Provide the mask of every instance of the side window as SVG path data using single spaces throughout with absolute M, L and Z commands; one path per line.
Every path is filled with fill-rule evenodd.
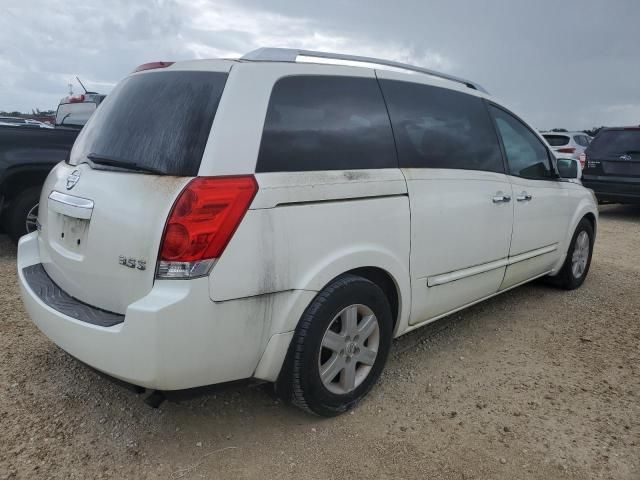
M 463 169 L 504 172 L 504 166 L 497 136 L 484 103 L 480 98 L 467 94 L 443 88 L 400 81 L 382 80 L 381 85 L 387 102 L 397 144 L 400 167 Z
M 575 135 L 574 138 L 574 140 L 578 145 L 586 147 L 588 144 L 586 137 L 582 135 Z
M 517 118 L 498 108 L 490 105 L 490 108 L 503 142 L 511 175 L 532 179 L 551 179 L 551 174 L 548 150 L 539 138 Z
M 306 75 L 285 77 L 277 81 L 271 94 L 256 168 L 256 172 L 303 171 L 390 168 L 398 167 L 392 131 L 383 98 L 376 80 L 372 78 Z

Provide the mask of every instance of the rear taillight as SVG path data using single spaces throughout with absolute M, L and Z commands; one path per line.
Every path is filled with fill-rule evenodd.
M 566 148 L 559 148 L 557 151 L 561 153 L 567 153 L 572 154 L 574 153 L 576 149 L 572 147 L 568 147 Z
M 586 161 L 586 155 L 584 152 L 579 155 L 579 161 L 582 169 L 586 168 L 585 167 Z
M 174 204 L 166 224 L 160 249 L 157 278 L 194 278 L 208 274 L 216 259 L 220 257 L 248 209 L 258 189 L 257 182 L 253 176 L 235 176 L 233 177 L 198 177 L 191 181 L 183 190 Z
M 67 102 L 70 103 L 80 103 L 84 102 L 85 98 L 86 97 L 82 94 L 76 94 L 78 95 L 74 95 L 67 97 Z

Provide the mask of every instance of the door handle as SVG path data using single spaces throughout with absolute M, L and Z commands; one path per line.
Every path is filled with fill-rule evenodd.
M 532 200 L 532 195 L 531 195 L 526 192 L 522 192 L 521 194 L 516 197 L 517 201 L 521 202 L 525 201 L 529 201 Z
M 511 201 L 511 196 L 500 193 L 495 194 L 492 198 L 493 203 L 506 203 Z

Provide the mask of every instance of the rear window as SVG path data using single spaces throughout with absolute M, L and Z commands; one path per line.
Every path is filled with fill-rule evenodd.
M 570 136 L 560 135 L 553 135 L 543 134 L 543 136 L 549 144 L 549 145 L 553 147 L 564 146 L 568 144 L 570 140 Z
M 92 114 L 96 111 L 97 105 L 93 102 L 84 102 L 80 103 L 68 103 L 59 105 L 56 115 L 56 125 L 62 126 L 81 127 L 85 125 Z
M 589 153 L 593 154 L 604 155 L 640 154 L 640 129 L 630 129 L 626 130 L 609 130 L 601 131 L 592 141 L 589 146 Z
M 381 92 L 375 79 L 367 78 L 332 76 L 307 76 L 287 76 L 277 81 L 271 94 L 256 168 L 256 172 L 304 171 L 391 168 L 397 166 L 393 135 Z
M 397 141 L 400 167 L 462 169 L 504 172 L 504 165 L 496 133 L 487 109 L 480 98 L 463 93 L 443 88 L 392 80 L 382 80 L 381 85 L 387 102 L 395 136 Z
M 101 104 L 79 135 L 71 153 L 71 163 L 83 162 L 89 154 L 135 164 L 139 167 L 149 169 L 163 174 L 181 176 L 196 176 L 198 172 L 210 130 L 227 77 L 227 73 L 190 71 L 165 71 L 133 75 L 123 80 Z

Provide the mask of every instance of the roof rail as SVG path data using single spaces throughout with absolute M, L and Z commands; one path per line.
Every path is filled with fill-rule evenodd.
M 403 70 L 413 71 L 463 84 L 468 87 L 485 93 L 489 93 L 483 87 L 476 83 L 465 79 L 432 70 L 408 64 L 370 57 L 349 55 L 298 49 L 282 48 L 259 48 L 248 53 L 241 57 L 240 60 L 255 61 L 286 62 L 295 62 L 299 56 L 321 58 L 332 60 L 339 60 L 347 62 L 362 63 L 385 66 Z

